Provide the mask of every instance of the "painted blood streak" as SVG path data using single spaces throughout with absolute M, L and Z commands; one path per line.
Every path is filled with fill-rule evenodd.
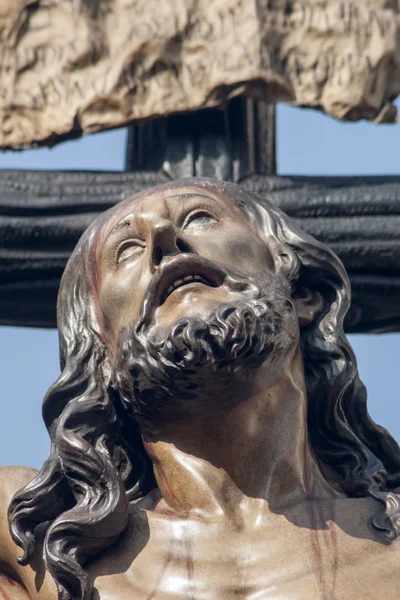
M 334 523 L 326 523 L 325 519 L 317 502 L 313 501 L 310 507 L 311 527 L 310 531 L 311 541 L 311 546 L 314 553 L 314 557 L 316 565 L 316 569 L 314 573 L 319 587 L 321 600 L 334 600 L 335 594 L 337 570 L 338 570 L 338 559 L 337 536 Z M 326 530 L 328 524 L 329 534 Z
M 0 600 L 23 600 L 28 599 L 28 595 L 22 586 L 18 583 L 12 579 L 3 574 L 0 574 Z

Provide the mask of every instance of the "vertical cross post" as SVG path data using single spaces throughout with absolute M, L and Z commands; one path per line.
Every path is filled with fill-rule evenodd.
M 186 114 L 169 116 L 134 125 L 129 128 L 126 155 L 126 171 L 162 171 L 172 179 L 194 176 L 212 177 L 221 180 L 237 182 L 249 175 L 276 175 L 276 126 L 275 105 L 249 98 L 237 97 L 222 108 L 207 109 Z

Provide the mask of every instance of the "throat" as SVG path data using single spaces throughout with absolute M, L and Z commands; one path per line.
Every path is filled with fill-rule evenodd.
M 228 409 L 220 410 L 198 417 L 182 419 L 178 422 L 152 423 L 141 428 L 145 448 L 153 463 L 154 472 L 162 499 L 160 507 L 182 515 L 193 512 L 204 517 L 219 514 L 230 515 L 234 518 L 239 518 L 247 501 L 253 499 L 266 502 L 272 511 L 316 497 L 330 498 L 339 496 L 326 481 L 313 457 L 309 446 L 306 419 L 306 403 L 305 386 L 299 385 L 292 373 L 278 381 L 266 391 L 262 390 Z

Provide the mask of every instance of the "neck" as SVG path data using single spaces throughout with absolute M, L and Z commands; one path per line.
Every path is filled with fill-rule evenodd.
M 336 494 L 324 479 L 311 453 L 308 441 L 306 415 L 307 407 L 303 365 L 301 355 L 298 351 L 283 375 L 266 389 L 252 384 L 252 393 L 230 409 L 168 423 L 148 423 L 142 429 L 145 447 L 153 462 L 155 475 L 164 504 L 174 512 L 185 513 L 192 511 L 203 513 L 226 512 L 241 505 L 246 498 L 257 498 L 267 501 L 271 510 L 278 510 L 309 498 L 322 497 L 331 497 Z M 262 372 L 255 379 L 263 381 Z

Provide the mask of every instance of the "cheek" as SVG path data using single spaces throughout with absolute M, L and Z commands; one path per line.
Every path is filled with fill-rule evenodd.
M 126 272 L 117 276 L 109 276 L 101 283 L 99 299 L 100 301 L 100 307 L 105 318 L 105 327 L 110 330 L 114 337 L 118 337 L 120 331 L 124 328 L 133 324 L 138 318 L 140 311 L 143 296 L 147 288 L 148 283 L 147 278 L 129 273 L 127 268 Z
M 231 232 L 229 236 L 220 235 L 216 233 L 207 240 L 207 244 L 199 243 L 196 249 L 203 257 L 213 261 L 220 262 L 229 266 L 240 272 L 253 276 L 263 273 L 267 269 L 273 268 L 273 262 L 269 251 L 263 242 L 248 231 L 238 228 Z

